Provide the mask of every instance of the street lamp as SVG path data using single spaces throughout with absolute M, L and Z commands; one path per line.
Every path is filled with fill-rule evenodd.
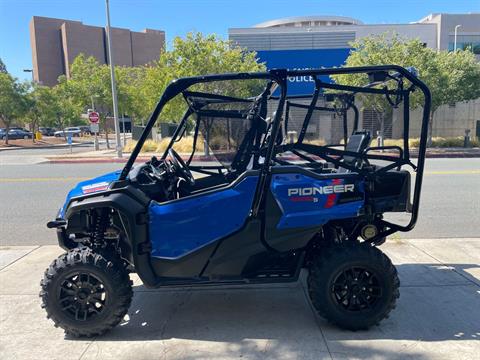
M 114 67 L 114 63 L 112 55 L 111 42 L 110 19 L 109 4 L 109 0 L 105 0 L 106 6 L 106 13 L 107 23 L 106 32 L 107 38 L 108 56 L 110 68 L 111 80 L 112 93 L 113 109 L 114 121 L 116 137 L 116 145 L 117 155 L 120 159 L 122 156 L 122 147 L 120 137 L 120 131 L 118 115 L 118 109 L 116 88 L 115 79 Z
M 23 69 L 23 72 L 29 72 L 31 73 L 32 81 L 33 83 L 34 81 L 34 74 L 33 69 Z
M 462 26 L 460 25 L 456 25 L 454 31 L 454 52 L 456 52 L 457 48 L 457 36 L 458 28 Z

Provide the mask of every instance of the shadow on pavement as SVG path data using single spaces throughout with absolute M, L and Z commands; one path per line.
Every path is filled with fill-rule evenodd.
M 478 280 L 468 272 L 480 268 L 479 264 L 451 264 L 447 266 L 436 264 L 402 264 L 397 266 L 402 283 L 401 296 L 390 318 L 368 331 L 344 331 L 330 325 L 313 314 L 301 283 L 283 286 L 247 288 L 243 287 L 217 288 L 195 288 L 148 290 L 141 286 L 135 288 L 136 293 L 128 316 L 123 323 L 105 336 L 97 338 L 95 342 L 110 341 L 142 341 L 146 340 L 183 339 L 233 343 L 248 347 L 249 339 L 266 339 L 281 351 L 283 346 L 305 349 L 317 346 L 319 351 L 324 337 L 327 343 L 354 340 L 364 341 L 381 339 L 398 340 L 409 340 L 429 342 L 452 340 L 480 340 L 480 288 Z M 374 355 L 395 358 L 395 353 L 385 354 L 379 353 Z M 340 354 L 345 351 L 339 349 Z

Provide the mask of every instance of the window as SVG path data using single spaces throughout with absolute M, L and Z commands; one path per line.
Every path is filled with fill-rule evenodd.
M 363 109 L 363 128 L 370 131 L 373 138 L 377 137 L 377 133 L 381 132 L 383 125 L 384 138 L 392 138 L 392 117 L 378 111 L 370 109 Z
M 457 35 L 457 49 L 473 51 L 472 52 L 477 55 L 480 55 L 480 35 Z M 449 38 L 448 51 L 453 51 L 455 44 L 455 36 L 450 34 Z

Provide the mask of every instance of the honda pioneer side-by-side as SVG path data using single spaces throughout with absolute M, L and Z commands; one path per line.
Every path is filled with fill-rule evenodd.
M 399 281 L 396 270 L 387 256 L 378 249 L 388 236 L 399 231 L 410 231 L 415 225 L 419 210 L 430 106 L 430 91 L 413 70 L 389 64 L 385 66 L 299 70 L 272 70 L 260 73 L 238 73 L 181 78 L 171 83 L 161 97 L 131 155 L 122 170 L 80 183 L 71 190 L 56 217 L 47 227 L 56 229 L 59 245 L 67 251 L 51 263 L 41 282 L 41 300 L 49 318 L 72 336 L 92 336 L 102 334 L 120 323 L 128 311 L 133 294 L 129 273 L 136 273 L 146 287 L 195 286 L 296 282 L 303 268 L 307 272 L 306 282 L 312 304 L 319 314 L 340 327 L 353 330 L 368 328 L 388 316 L 399 297 Z M 178 124 L 164 151 L 141 163 L 139 154 L 155 123 L 173 122 Z M 409 148 L 409 112 L 411 96 L 422 100 L 423 114 L 420 129 L 414 129 L 420 137 L 417 162 L 411 162 Z M 383 135 L 401 139 L 395 147 L 375 143 L 378 112 L 371 108 L 384 109 L 380 130 Z M 169 119 L 172 109 L 185 109 L 181 119 Z M 293 89 L 297 77 L 308 80 L 308 87 Z M 341 82 L 351 75 L 356 82 Z

